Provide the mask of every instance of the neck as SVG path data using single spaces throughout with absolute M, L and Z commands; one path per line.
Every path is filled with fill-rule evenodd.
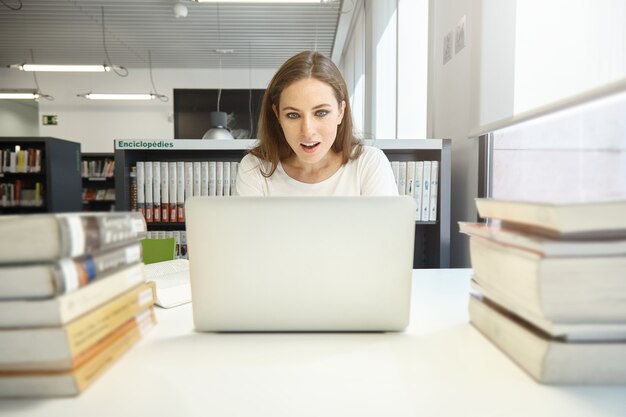
M 342 159 L 340 155 L 330 151 L 327 156 L 319 162 L 311 164 L 305 163 L 300 160 L 294 155 L 285 160 L 281 161 L 285 172 L 291 177 L 301 182 L 314 184 L 326 180 L 336 173 L 342 165 Z

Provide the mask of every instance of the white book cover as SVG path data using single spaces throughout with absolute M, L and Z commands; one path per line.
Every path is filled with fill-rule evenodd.
M 209 161 L 209 196 L 216 196 L 216 189 L 217 187 L 216 180 L 217 172 L 216 174 L 217 169 L 217 165 L 216 161 Z
M 161 163 L 160 161 L 153 161 L 153 222 L 160 222 L 161 220 Z
M 216 195 L 218 196 L 222 196 L 223 194 L 223 162 L 221 161 L 217 161 L 216 164 Z
M 406 185 L 405 194 L 414 198 L 414 191 L 415 169 L 415 161 L 409 161 L 407 162 L 407 166 Z
M 184 212 L 185 190 L 185 165 L 184 161 L 176 161 L 177 181 L 177 197 L 176 202 L 177 212 L 176 217 L 178 222 L 184 221 Z
M 397 182 L 398 192 L 399 195 L 405 195 L 406 189 L 406 181 L 407 169 L 407 165 L 406 161 L 400 161 L 399 163 L 398 180 Z
M 437 209 L 438 189 L 439 167 L 439 161 L 432 161 L 431 169 L 430 186 L 430 210 L 429 221 L 437 221 Z
M 391 164 L 392 170 L 396 184 L 397 186 L 399 182 L 399 161 L 392 161 L 390 162 Z
M 192 196 L 193 196 L 194 184 L 194 171 L 192 162 L 184 162 L 185 176 L 185 200 Z
M 201 162 L 197 161 L 193 163 L 193 196 L 200 196 L 201 194 Z
M 223 195 L 226 196 L 230 196 L 231 187 L 231 183 L 230 176 L 231 171 L 230 167 L 231 163 L 227 161 L 223 162 Z
M 186 232 L 187 231 L 182 231 L 180 232 L 181 242 L 181 258 L 186 259 L 188 259 L 187 237 Z
M 422 197 L 423 177 L 423 173 L 424 165 L 423 161 L 416 161 L 415 175 L 414 188 L 414 195 L 416 206 L 416 221 L 420 221 L 422 218 L 421 214 L 422 212 Z
M 423 179 L 422 188 L 422 204 L 421 221 L 428 221 L 430 214 L 430 189 L 431 173 L 432 165 L 431 161 L 424 161 Z
M 160 164 L 161 168 L 160 172 L 161 180 L 161 222 L 168 222 L 169 220 L 169 163 L 165 161 Z
M 145 216 L 146 222 L 153 222 L 153 166 L 152 161 L 144 161 L 145 169 Z
M 203 196 L 208 196 L 209 188 L 209 162 L 207 161 L 202 161 L 201 164 L 201 177 L 200 186 L 201 190 L 200 195 Z
M 236 195 L 236 180 L 238 169 L 239 162 L 231 162 L 231 172 L 230 170 L 231 187 L 230 194 L 232 195 Z
M 172 161 L 168 163 L 169 197 L 169 222 L 177 222 L 177 162 Z
M 136 164 L 136 170 L 137 192 L 137 210 L 143 214 L 145 218 L 145 166 L 143 161 L 138 161 Z

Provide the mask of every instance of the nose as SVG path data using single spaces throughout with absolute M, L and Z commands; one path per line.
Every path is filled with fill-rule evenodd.
M 309 136 L 313 129 L 313 120 L 309 117 L 304 116 L 306 117 L 302 117 L 301 129 L 301 133 L 304 137 Z

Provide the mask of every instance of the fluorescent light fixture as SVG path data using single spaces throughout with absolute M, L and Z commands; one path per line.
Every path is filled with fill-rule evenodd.
M 46 72 L 108 72 L 114 69 L 121 69 L 121 67 L 102 65 L 57 65 L 35 64 L 17 64 L 8 66 L 11 68 L 20 69 L 18 70 L 33 72 L 31 71 Z
M 158 98 L 158 95 L 150 93 L 87 93 L 83 94 L 78 94 L 77 96 L 92 100 L 153 100 Z
M 41 96 L 38 93 L 34 92 L 0 92 L 0 99 L 37 99 Z

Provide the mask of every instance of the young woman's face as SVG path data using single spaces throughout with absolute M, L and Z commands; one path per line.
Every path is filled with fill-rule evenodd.
M 331 86 L 314 78 L 307 78 L 295 82 L 281 92 L 279 108 L 273 107 L 287 141 L 298 159 L 303 163 L 314 164 L 323 161 L 327 155 L 336 138 L 338 126 L 341 122 L 344 114 L 345 102 L 338 104 Z

